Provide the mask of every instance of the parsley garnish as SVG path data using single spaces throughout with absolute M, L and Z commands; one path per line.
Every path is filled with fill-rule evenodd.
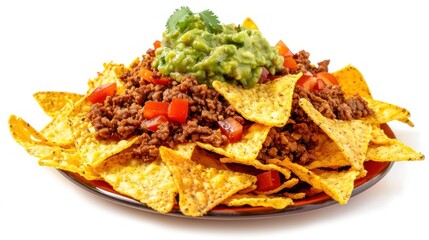
M 169 33 L 173 32 L 177 28 L 183 31 L 188 27 L 189 23 L 189 19 L 192 15 L 196 15 L 191 11 L 189 7 L 182 6 L 181 8 L 175 10 L 175 11 L 169 18 L 166 24 L 167 32 Z M 210 10 L 204 10 L 198 14 L 208 32 L 213 33 L 219 33 L 223 30 L 217 16 Z

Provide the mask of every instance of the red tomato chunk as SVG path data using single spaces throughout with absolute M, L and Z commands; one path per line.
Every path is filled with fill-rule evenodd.
M 186 99 L 177 98 L 173 98 L 168 108 L 168 118 L 169 120 L 181 123 L 186 123 L 187 118 L 188 114 L 188 100 Z
M 257 175 L 257 191 L 269 191 L 274 189 L 280 186 L 281 185 L 280 180 L 280 176 L 278 171 L 274 170 L 270 170 Z
M 220 128 L 222 134 L 228 137 L 228 142 L 232 143 L 240 141 L 242 137 L 243 127 L 238 121 L 233 118 L 229 117 L 222 121 L 218 121 L 218 124 Z
M 109 96 L 113 96 L 115 95 L 117 90 L 117 86 L 115 82 L 111 83 L 104 84 L 100 86 L 93 90 L 93 92 L 89 95 L 87 96 L 87 100 L 88 100 L 92 103 L 99 103 L 104 102 L 105 99 Z
M 155 118 L 143 120 L 142 124 L 141 122 L 141 127 L 148 130 L 153 132 L 157 131 L 159 125 L 164 122 L 168 122 L 168 120 L 165 116 L 161 115 L 156 117 Z
M 143 115 L 145 119 L 151 119 L 158 116 L 162 116 L 167 117 L 168 115 L 169 102 L 162 102 L 146 101 L 144 107 L 143 111 Z

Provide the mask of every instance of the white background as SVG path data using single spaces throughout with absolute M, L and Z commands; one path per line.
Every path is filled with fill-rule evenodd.
M 347 2 L 315 1 L 212 1 L 208 3 L 200 1 L 116 1 L 85 2 L 40 1 L 13 1 L 0 3 L 0 76 L 1 82 L 0 139 L 0 239 L 148 239 L 150 234 L 157 239 L 253 239 L 260 238 L 299 239 L 316 237 L 320 239 L 371 239 L 387 237 L 420 239 L 428 237 L 427 221 L 428 209 L 428 161 L 396 163 L 386 177 L 373 187 L 350 200 L 346 206 L 336 205 L 306 213 L 270 219 L 246 221 L 213 221 L 177 218 L 142 212 L 108 202 L 74 185 L 53 169 L 39 166 L 36 159 L 28 155 L 10 136 L 6 122 L 10 114 L 21 116 L 39 130 L 49 121 L 32 98 L 33 92 L 47 90 L 85 92 L 87 80 L 103 69 L 102 63 L 111 61 L 127 64 L 147 50 L 155 39 L 160 39 L 167 19 L 176 8 L 186 4 L 195 12 L 211 8 L 224 23 L 241 23 L 245 17 L 251 16 L 266 37 L 273 45 L 281 39 L 294 51 L 305 49 L 310 52 L 313 63 L 331 58 L 331 71 L 350 64 L 359 68 L 368 82 L 375 98 L 403 106 L 411 111 L 414 129 L 398 122 L 390 124 L 399 139 L 421 152 L 428 154 L 428 69 L 429 42 L 428 33 L 429 13 L 424 1 Z

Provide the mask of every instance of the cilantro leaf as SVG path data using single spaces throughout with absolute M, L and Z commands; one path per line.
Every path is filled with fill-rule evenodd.
M 195 15 L 188 6 L 183 6 L 177 9 L 176 9 L 174 13 L 170 16 L 166 24 L 167 32 L 169 33 L 173 32 L 177 28 L 183 31 L 183 30 L 187 29 L 190 22 L 190 18 Z M 222 32 L 222 28 L 217 16 L 210 10 L 204 10 L 198 14 L 204 25 L 207 31 L 211 33 L 218 33 Z
M 199 15 L 202 20 L 207 31 L 211 33 L 218 33 L 222 32 L 222 28 L 219 21 L 217 16 L 210 10 L 205 10 L 201 12 L 200 11 Z
M 171 15 L 167 21 L 166 25 L 167 31 L 168 32 L 170 33 L 174 31 L 176 27 L 180 27 L 178 28 L 183 29 L 188 25 L 188 20 L 191 15 L 193 15 L 193 13 L 190 9 L 190 8 L 186 6 L 187 7 L 182 6 L 181 8 L 175 10 L 175 12 Z

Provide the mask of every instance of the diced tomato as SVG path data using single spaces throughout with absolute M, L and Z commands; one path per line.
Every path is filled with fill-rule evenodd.
M 218 121 L 218 124 L 223 135 L 227 136 L 229 142 L 232 143 L 240 141 L 242 137 L 243 127 L 238 121 L 231 117 L 229 117 L 221 121 Z
M 141 68 L 139 74 L 140 77 L 149 82 L 151 82 L 153 78 L 152 75 L 153 72 L 150 70 L 145 68 Z
M 167 102 L 162 102 L 146 101 L 143 110 L 143 115 L 145 119 L 151 119 L 161 115 L 165 117 L 169 116 L 168 115 L 168 111 L 169 103 Z
M 280 55 L 286 58 L 287 57 L 292 57 L 294 55 L 282 40 L 280 40 L 275 46 L 279 53 L 279 55 Z
M 151 119 L 146 119 L 142 121 L 141 126 L 144 129 L 146 129 L 153 132 L 157 131 L 159 125 L 164 122 L 168 122 L 168 120 L 165 116 L 161 115 Z
M 284 57 L 284 61 L 283 66 L 291 70 L 295 70 L 297 67 L 298 66 L 296 60 L 291 57 Z
M 310 73 L 306 73 L 298 80 L 296 84 L 303 87 L 308 90 L 320 91 L 323 90 L 326 86 L 331 85 L 338 85 L 338 81 L 336 80 L 335 76 L 327 72 L 319 72 L 314 76 Z
M 90 102 L 95 103 L 99 103 L 104 102 L 105 99 L 109 96 L 114 96 L 117 90 L 117 86 L 115 82 L 110 83 L 104 84 L 100 86 L 93 90 L 91 94 L 87 96 L 87 98 Z
M 161 47 L 161 41 L 157 40 L 155 40 L 153 44 L 154 48 L 154 50 L 155 50 L 160 47 Z
M 171 81 L 171 79 L 166 77 L 162 77 L 160 78 L 153 78 L 152 83 L 160 85 L 166 85 L 170 83 Z
M 308 72 L 308 73 L 303 74 L 297 82 L 296 84 L 304 88 L 309 91 L 313 89 L 317 82 L 317 80 L 316 78 L 312 76 L 312 74 Z
M 141 68 L 140 71 L 139 75 L 145 80 L 154 84 L 165 85 L 170 83 L 171 81 L 171 79 L 167 77 L 155 78 L 153 76 L 153 72 L 150 70 L 145 68 Z
M 270 170 L 259 174 L 257 176 L 257 183 L 256 181 L 257 187 L 256 191 L 269 191 L 274 189 L 280 186 L 280 176 L 278 171 L 274 170 Z
M 296 59 L 293 59 L 294 54 L 293 53 L 286 45 L 281 39 L 275 46 L 278 51 L 279 55 L 284 57 L 284 61 L 283 66 L 290 69 L 290 70 L 294 70 L 297 68 L 297 64 L 295 60 Z
M 313 88 L 313 90 L 318 91 L 320 91 L 324 89 L 327 85 L 324 81 L 318 78 L 316 78 L 316 83 Z
M 183 123 L 181 124 L 186 123 L 186 121 L 188 114 L 188 100 L 186 99 L 177 98 L 173 98 L 168 108 L 168 119 L 176 122 Z
M 320 72 L 316 74 L 316 77 L 322 80 L 327 85 L 337 85 L 339 84 L 336 78 L 333 74 L 326 72 Z

